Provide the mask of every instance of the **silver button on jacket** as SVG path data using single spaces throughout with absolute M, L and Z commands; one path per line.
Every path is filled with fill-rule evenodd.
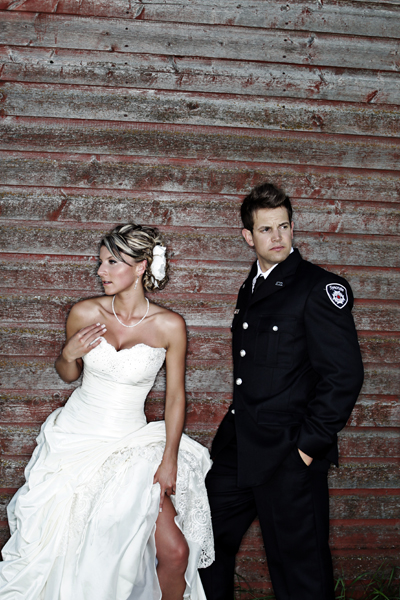
M 236 380 L 236 384 L 239 385 L 243 384 L 242 383 L 242 379 L 241 378 L 237 378 Z
M 247 322 L 244 322 L 242 325 L 243 329 L 248 329 L 249 326 Z
M 241 350 L 240 351 L 240 356 L 243 357 L 246 355 L 246 351 L 243 349 Z

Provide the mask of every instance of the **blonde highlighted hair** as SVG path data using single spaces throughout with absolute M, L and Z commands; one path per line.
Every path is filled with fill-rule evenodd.
M 163 289 L 168 281 L 169 262 L 167 257 L 165 276 L 160 280 L 156 280 L 151 271 L 151 267 L 153 260 L 153 251 L 156 245 L 165 247 L 165 242 L 157 229 L 151 227 L 138 225 L 134 223 L 128 223 L 116 227 L 108 234 L 101 239 L 100 247 L 104 245 L 116 260 L 124 262 L 128 264 L 121 254 L 122 253 L 132 258 L 136 263 L 147 259 L 147 264 L 146 269 L 143 275 L 143 285 L 145 290 L 150 292 L 159 289 Z

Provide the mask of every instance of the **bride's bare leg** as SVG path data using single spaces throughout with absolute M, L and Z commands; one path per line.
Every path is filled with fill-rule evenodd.
M 157 557 L 158 561 L 157 572 L 162 594 L 162 600 L 182 600 L 184 591 L 186 586 L 184 576 L 187 566 L 189 554 L 188 546 L 184 536 L 173 520 L 176 515 L 175 510 L 170 499 L 166 496 L 164 500 L 163 509 L 157 520 L 155 537 Z

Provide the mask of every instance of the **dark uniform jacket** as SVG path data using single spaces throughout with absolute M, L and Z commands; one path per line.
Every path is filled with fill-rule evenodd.
M 257 291 L 252 295 L 252 281 L 257 272 L 256 262 L 239 292 L 232 328 L 233 337 L 234 385 L 233 403 L 223 421 L 213 443 L 212 456 L 216 455 L 236 434 L 238 453 L 238 486 L 253 486 L 265 483 L 279 465 L 295 446 L 315 459 L 326 459 L 338 465 L 337 435 L 348 419 L 359 393 L 363 380 L 363 369 L 358 341 L 352 316 L 353 296 L 349 284 L 342 278 L 302 259 L 298 251 L 294 250 L 285 261 L 277 265 Z

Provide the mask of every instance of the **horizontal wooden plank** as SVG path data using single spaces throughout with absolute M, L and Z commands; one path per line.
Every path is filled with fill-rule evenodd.
M 1 356 L 0 365 L 2 369 L 1 384 L 3 388 L 12 389 L 25 389 L 38 390 L 42 389 L 67 390 L 72 390 L 77 384 L 67 385 L 59 379 L 52 362 L 46 357 L 13 357 Z M 232 373 L 230 361 L 209 361 L 189 360 L 186 372 L 186 389 L 190 392 L 207 392 L 230 393 L 232 389 Z M 365 380 L 362 390 L 362 394 L 385 395 L 396 395 L 400 386 L 400 371 L 398 367 L 365 364 Z M 157 377 L 153 388 L 157 391 L 164 389 L 164 374 L 163 369 Z
M 365 457 L 374 458 L 378 457 L 385 458 L 400 458 L 400 428 L 388 431 L 384 429 L 371 429 L 347 427 L 339 434 L 339 448 L 340 456 L 348 458 L 357 457 Z
M 399 537 L 400 521 L 399 519 L 388 520 L 387 522 L 372 520 L 366 520 L 362 522 L 330 519 L 330 545 L 333 550 L 387 549 L 400 549 Z M 261 532 L 259 527 L 258 522 L 254 522 L 247 532 L 241 546 L 241 552 L 250 552 L 254 557 L 258 556 L 262 558 L 264 554 Z
M 28 391 L 2 391 L 0 395 L 0 415 L 2 423 L 15 423 L 13 424 L 24 423 L 39 424 L 43 423 L 51 412 L 63 405 L 66 401 L 70 394 L 70 390 L 62 390 L 52 391 L 44 390 L 37 393 Z
M 65 330 L 64 326 L 56 328 L 49 326 L 36 326 L 24 321 L 24 325 L 8 326 L 0 325 L 0 346 L 2 355 L 16 356 L 29 355 L 56 357 L 60 351 L 65 339 Z M 189 328 L 188 335 L 189 342 L 188 347 L 188 357 L 198 359 L 229 360 L 231 355 L 231 333 L 228 328 L 218 329 L 214 327 L 213 329 L 195 329 Z M 372 332 L 374 333 L 364 332 L 358 334 L 364 362 L 380 364 L 400 364 L 400 332 L 395 334 Z
M 3 288 L 0 293 L 0 318 L 3 324 L 9 323 L 13 325 L 21 321 L 30 325 L 36 323 L 49 325 L 56 324 L 60 327 L 64 326 L 66 317 L 72 305 L 84 297 L 83 293 L 73 293 L 66 295 L 61 291 L 33 293 L 28 289 L 18 291 L 11 289 Z M 169 285 L 163 293 L 149 294 L 149 298 L 159 304 L 177 312 L 183 316 L 189 326 L 198 327 L 230 327 L 236 300 L 236 290 L 230 295 L 219 294 L 215 295 L 199 293 L 195 295 L 183 292 L 175 294 L 171 293 Z M 353 312 L 357 328 L 366 331 L 398 331 L 398 324 L 400 320 L 400 307 L 397 301 L 365 301 L 357 300 Z
M 399 490 L 330 490 L 330 519 L 355 519 L 398 519 L 398 504 L 400 499 Z M 343 524 L 344 529 L 346 524 Z
M 90 184 L 102 176 L 103 158 L 122 156 L 166 157 L 221 160 L 232 160 L 238 162 L 271 162 L 295 165 L 303 164 L 307 156 L 307 164 L 326 167 L 369 168 L 388 170 L 398 170 L 400 154 L 400 138 L 385 138 L 358 136 L 324 135 L 314 133 L 221 127 L 212 128 L 200 126 L 194 127 L 179 125 L 93 121 L 44 119 L 33 122 L 32 143 L 27 140 L 31 134 L 30 126 L 32 120 L 17 123 L 21 136 L 28 143 L 19 144 L 12 141 L 20 137 L 12 129 L 9 134 L 2 135 L 1 150 L 8 150 L 34 152 L 45 151 L 40 168 L 42 178 L 47 175 L 46 160 L 51 159 L 53 166 L 59 157 L 58 150 L 81 155 L 93 153 L 88 166 L 79 175 Z M 3 183 L 20 184 L 28 183 L 32 176 L 27 164 L 25 173 L 15 173 L 15 157 L 2 153 L 1 165 L 4 175 Z M 68 183 L 64 180 L 55 185 L 80 185 L 73 180 Z M 117 158 L 116 171 L 121 161 Z M 64 175 L 60 164 L 60 177 Z
M 358 335 L 363 358 L 364 361 L 370 363 L 396 363 L 400 364 L 400 332 L 395 335 L 391 334 L 378 334 L 376 333 L 372 334 L 364 332 Z
M 398 463 L 394 460 L 387 460 L 383 462 L 358 462 L 354 460 L 342 460 L 341 468 L 331 468 L 329 478 L 331 488 L 361 488 L 365 489 L 384 488 L 399 488 L 399 474 Z M 22 457 L 5 456 L 0 458 L 0 487 L 13 488 L 18 487 L 24 483 L 24 470 L 30 456 Z
M 240 216 L 240 208 L 243 196 L 234 195 L 167 193 L 92 190 L 63 190 L 51 188 L 4 187 L 0 187 L 0 223 L 2 219 L 86 223 L 105 223 L 110 229 L 116 223 L 128 220 L 137 220 L 141 223 L 149 223 L 156 226 L 207 227 L 242 227 Z M 343 201 L 322 199 L 292 198 L 296 230 L 339 233 L 378 234 L 384 231 L 386 235 L 400 235 L 400 204 L 388 202 Z
M 364 426 L 375 427 L 400 427 L 400 400 L 398 396 L 388 397 L 376 395 L 361 395 L 358 399 L 348 422 L 348 426 L 356 426 L 360 427 Z
M 49 224 L 28 223 L 24 224 L 18 221 L 0 224 L 0 249 L 4 252 L 68 255 L 89 255 L 97 252 L 99 242 L 110 228 L 102 226 L 94 228 L 88 226 L 79 228 L 69 225 L 55 223 Z M 312 261 L 345 265 L 359 265 L 381 267 L 400 267 L 400 255 L 398 254 L 399 238 L 394 236 L 348 236 L 340 234 L 322 233 L 309 233 L 297 232 L 294 242 L 302 254 Z M 170 256 L 176 259 L 197 259 L 200 255 L 203 260 L 214 260 L 217 256 L 226 261 L 252 261 L 255 257 L 254 251 L 244 242 L 239 230 L 210 228 L 192 228 L 163 228 L 164 237 L 168 245 Z
M 28 262 L 24 254 L 0 255 L 0 269 L 2 269 L 2 277 L 0 281 L 0 288 L 15 288 L 32 292 L 32 276 L 35 283 L 35 291 L 39 293 L 45 290 L 67 290 L 71 293 L 75 290 L 82 296 L 102 294 L 103 290 L 96 276 L 97 264 L 97 257 L 89 258 L 83 257 L 43 256 L 31 255 Z M 252 261 L 240 265 L 227 262 L 195 261 L 186 260 L 182 261 L 171 261 L 170 280 L 168 287 L 169 293 L 186 293 L 235 294 L 247 276 Z M 398 298 L 400 282 L 400 271 L 395 269 L 381 269 L 369 267 L 335 266 L 328 265 L 330 270 L 344 277 L 350 282 L 356 298 L 380 299 L 389 300 Z M 157 297 L 162 298 L 163 293 L 159 292 Z
M 398 558 L 398 549 L 396 545 L 391 546 L 390 523 L 384 525 L 379 535 L 378 526 L 371 525 L 364 533 L 361 526 L 355 526 L 338 528 L 333 520 L 331 527 L 331 543 L 333 547 L 333 562 L 336 577 L 354 578 L 355 573 L 359 574 L 364 573 L 365 581 L 365 571 L 374 572 L 383 564 L 388 576 L 392 567 Z M 261 537 L 258 533 L 254 535 L 254 551 L 247 541 L 253 532 L 251 528 L 243 540 L 242 547 L 237 560 L 237 570 L 242 590 L 251 587 L 253 591 L 248 598 L 254 598 L 254 589 L 264 590 L 269 590 L 269 576 Z M 0 548 L 9 539 L 9 530 L 5 520 L 0 525 Z M 352 540 L 358 539 L 362 548 L 356 547 L 349 549 L 342 547 L 350 535 Z M 378 549 L 372 546 L 374 538 L 378 543 Z M 247 597 L 241 591 L 241 598 Z
M 400 104 L 397 73 L 359 69 L 351 69 L 257 62 L 211 58 L 170 56 L 138 53 L 127 56 L 123 53 L 64 49 L 28 48 L 13 46 L 0 46 L 0 74 L 3 81 L 19 81 L 45 83 L 106 86 L 121 88 L 141 88 L 226 94 L 260 95 L 264 97 L 299 98 L 330 101 L 361 102 L 369 104 Z
M 384 331 L 397 331 L 398 329 L 397 323 L 400 311 L 400 307 L 397 302 L 389 302 L 384 305 L 371 301 L 357 301 L 354 306 L 353 315 L 355 320 L 356 326 L 359 330 Z
M 338 490 L 339 494 L 333 494 L 331 489 L 330 500 L 330 519 L 395 519 L 398 515 L 398 503 L 400 499 L 398 491 L 394 490 L 368 490 L 364 493 L 354 490 L 350 494 L 340 495 L 341 490 Z M 0 492 L 0 518 L 3 522 L 7 520 L 6 508 L 15 491 L 14 489 L 8 489 Z M 341 528 L 346 532 L 346 524 L 344 523 Z
M 385 519 L 396 518 L 398 514 L 398 503 L 400 499 L 399 493 L 394 490 L 368 490 L 366 494 L 361 494 L 356 490 L 349 495 L 330 495 L 330 513 L 331 519 L 339 518 L 344 519 Z M 6 489 L 0 492 L 0 518 L 2 522 L 7 520 L 6 508 L 15 491 L 14 489 Z
M 40 137 L 45 129 L 50 148 L 54 145 L 60 148 L 64 138 L 69 146 L 73 142 L 74 126 L 63 124 L 67 131 L 60 131 L 49 123 L 30 119 L 16 119 L 11 117 L 32 117 L 158 123 L 212 126 L 256 128 L 275 130 L 307 131 L 340 134 L 383 136 L 387 137 L 399 135 L 400 127 L 400 110 L 398 106 L 380 105 L 379 109 L 364 103 L 334 102 L 322 102 L 313 100 L 273 99 L 261 97 L 220 94 L 200 94 L 174 91 L 119 89 L 112 87 L 104 87 L 39 84 L 28 84 L 5 82 L 0 87 L 0 108 L 2 112 L 1 131 L 2 147 L 18 150 L 34 150 L 40 146 Z M 106 132 L 90 125 L 90 130 L 96 134 L 92 144 L 100 149 L 106 142 Z M 91 147 L 83 130 L 82 149 Z
M 282 7 L 281 1 L 270 1 L 267 8 L 264 3 L 256 0 L 242 0 L 239 5 L 236 0 L 216 0 L 212 3 L 206 2 L 193 2 L 189 0 L 169 0 L 165 3 L 154 0 L 127 2 L 123 0 L 115 0 L 111 2 L 88 0 L 78 3 L 74 0 L 27 0 L 23 3 L 12 0 L 1 0 L 0 10 L 11 10 L 60 14 L 70 14 L 83 16 L 112 17 L 143 20 L 232 26 L 312 31 L 363 35 L 377 37 L 399 37 L 400 25 L 399 7 L 378 2 L 360 2 L 340 1 L 318 4 L 307 1 L 296 0 Z
M 341 458 L 339 468 L 331 467 L 329 474 L 329 483 L 331 488 L 340 489 L 352 489 L 359 488 L 363 489 L 382 488 L 400 488 L 399 465 L 399 460 L 395 459 L 377 462 L 372 459 L 357 459 L 347 459 Z
M 325 167 L 251 163 L 239 163 L 231 161 L 197 161 L 186 158 L 184 163 L 179 159 L 135 157 L 46 153 L 0 152 L 0 163 L 3 185 L 24 185 L 68 188 L 73 187 L 130 190 L 156 190 L 177 192 L 230 193 L 247 193 L 253 186 L 266 181 L 272 181 L 294 197 L 325 198 L 332 200 L 358 200 L 362 197 L 367 201 L 398 201 L 400 190 L 400 172 L 388 172 L 370 169 L 331 169 Z
M 4 385 L 0 397 L 0 412 L 1 422 L 15 424 L 41 424 L 52 411 L 64 404 L 71 392 L 67 390 L 40 390 L 36 392 L 28 390 L 6 390 Z M 186 421 L 187 431 L 192 434 L 203 431 L 208 427 L 210 439 L 217 429 L 232 400 L 231 390 L 227 392 L 196 392 L 192 391 L 187 393 Z M 400 400 L 398 396 L 369 395 L 362 394 L 358 399 L 347 426 L 386 428 L 400 427 Z M 146 413 L 148 420 L 157 420 L 163 418 L 164 410 L 164 393 L 160 391 L 150 392 L 146 405 Z
M 398 40 L 387 38 L 373 38 L 332 34 L 254 28 L 158 22 L 147 22 L 142 20 L 128 21 L 124 19 L 70 16 L 62 16 L 52 14 L 3 11 L 2 16 L 2 27 L 0 31 L 0 43 L 8 45 L 96 50 L 129 53 L 145 53 L 250 60 L 369 69 L 399 70 L 397 55 L 400 46 Z
M 381 490 L 379 494 L 374 490 L 368 490 L 367 494 L 359 495 L 356 490 L 350 495 L 330 495 L 330 513 L 331 519 L 393 519 L 397 517 L 398 511 L 398 504 L 400 497 L 398 493 L 392 495 L 393 490 Z M 14 488 L 0 491 L 0 517 L 1 521 L 7 521 L 6 507 L 15 492 Z M 346 531 L 346 524 L 342 524 L 342 530 Z
M 389 549 L 383 550 L 384 549 L 377 550 L 370 549 L 366 550 L 333 550 L 333 559 L 334 573 L 336 578 L 343 578 L 348 582 L 353 581 L 357 575 L 364 575 L 364 582 L 362 587 L 365 587 L 365 580 L 370 581 L 366 573 L 374 575 L 380 567 L 382 573 L 387 577 L 389 577 L 391 569 L 399 564 L 400 554 L 398 549 L 393 550 Z M 255 557 L 249 556 L 247 553 L 241 552 L 236 561 L 236 570 L 239 576 L 237 577 L 238 585 L 245 590 L 249 589 L 258 590 L 261 597 L 270 589 L 269 577 L 266 559 L 259 556 Z M 246 596 L 246 591 L 242 596 L 244 600 L 251 600 L 254 596 L 254 592 Z M 354 588 L 352 586 L 351 591 L 354 598 L 356 597 Z
M 396 458 L 400 457 L 399 431 L 386 431 L 383 427 L 377 430 L 348 428 L 340 434 L 339 440 L 340 456 L 347 458 L 345 459 L 365 457 L 370 458 L 372 461 L 377 458 Z M 5 424 L 0 426 L 0 454 L 10 454 L 15 456 L 31 454 L 36 446 L 36 439 L 40 430 L 40 425 L 25 425 Z M 194 434 L 198 437 L 198 429 L 194 431 L 188 428 L 188 432 Z M 213 437 L 215 431 L 214 426 L 208 435 Z

